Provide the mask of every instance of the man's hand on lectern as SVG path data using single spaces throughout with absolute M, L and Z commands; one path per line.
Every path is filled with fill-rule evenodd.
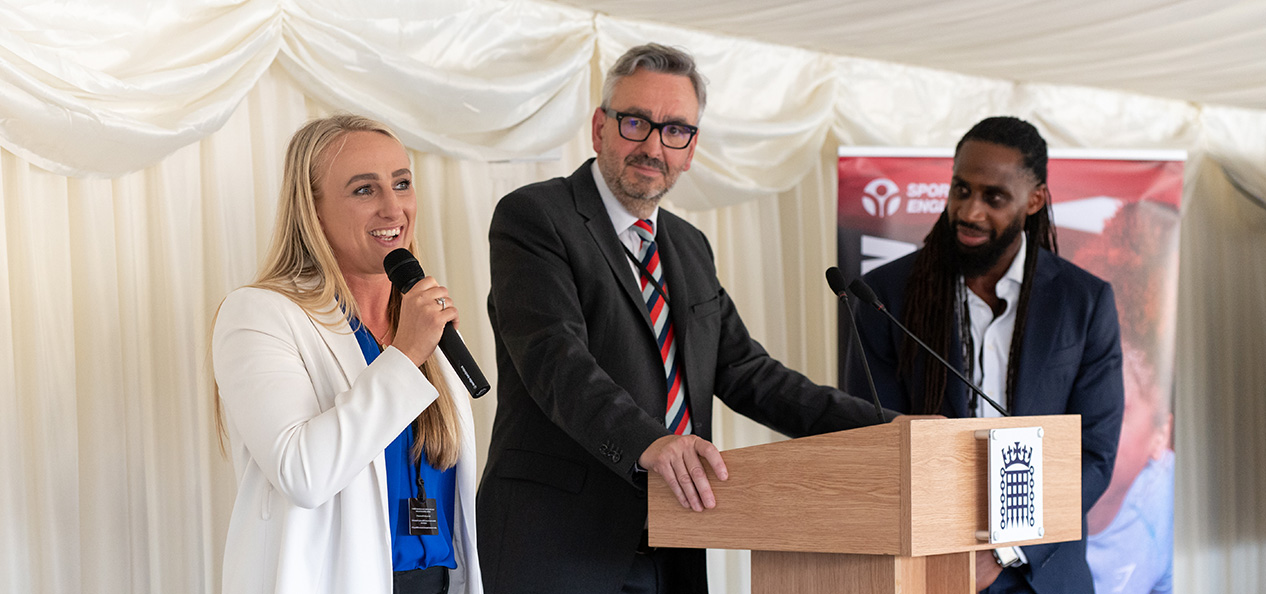
M 723 481 L 728 480 L 728 472 L 719 451 L 712 443 L 693 435 L 667 435 L 654 441 L 639 457 L 638 464 L 643 468 L 661 475 L 682 506 L 698 511 L 714 508 L 716 503 L 707 475 L 703 467 L 703 461 L 707 461 L 717 478 Z

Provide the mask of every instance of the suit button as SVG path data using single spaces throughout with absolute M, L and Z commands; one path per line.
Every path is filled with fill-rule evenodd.
M 611 441 L 607 441 L 600 446 L 599 452 L 605 457 L 609 459 L 614 463 L 619 463 L 622 457 L 622 450 Z

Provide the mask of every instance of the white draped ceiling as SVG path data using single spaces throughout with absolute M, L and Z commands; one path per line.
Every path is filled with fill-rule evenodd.
M 655 22 L 819 51 L 830 55 L 851 56 L 929 67 L 999 79 L 1100 87 L 1195 102 L 1266 110 L 1266 60 L 1261 59 L 1262 48 L 1266 48 L 1266 4 L 1258 0 L 1061 0 L 948 0 L 800 0 L 777 2 L 766 0 L 638 0 L 558 0 L 562 2 L 619 18 Z
M 1044 122 L 1054 144 L 1205 149 L 1256 196 L 1266 195 L 1266 178 L 1255 165 L 1266 160 L 1264 141 L 1243 132 L 1262 127 L 1260 108 L 1266 107 L 1266 60 L 1256 59 L 1266 43 L 1266 4 L 1255 1 L 1208 9 L 1203 2 L 1084 3 L 1075 9 L 1049 3 L 960 0 L 955 2 L 841 3 L 817 0 L 770 8 L 758 0 L 695 3 L 678 12 L 678 2 L 576 1 L 590 10 L 530 1 L 347 2 L 338 0 L 161 0 L 109 3 L 71 0 L 0 4 L 0 93 L 5 99 L 0 146 L 50 171 L 78 177 L 115 176 L 143 168 L 219 129 L 270 64 L 281 63 L 308 95 L 336 108 L 360 112 L 391 123 L 412 149 L 487 161 L 540 156 L 560 147 L 586 119 L 596 65 L 604 68 L 625 48 L 650 37 L 692 48 L 709 73 L 713 97 L 700 147 L 698 188 L 678 200 L 698 208 L 734 203 L 794 186 L 806 173 L 808 159 L 832 132 L 844 144 L 944 146 L 978 117 L 1000 111 Z M 671 23 L 641 22 L 603 16 L 602 12 Z M 1221 108 L 1191 102 L 1221 99 Z M 720 36 L 712 31 L 731 31 L 749 38 Z M 1167 99 L 1119 91 L 1140 90 Z
M 232 473 L 215 448 L 206 360 L 208 323 L 224 293 L 250 279 L 270 233 L 285 141 L 302 120 L 337 109 L 386 120 L 413 150 L 419 188 L 419 238 L 428 268 L 448 284 L 463 309 L 464 333 L 487 371 L 493 362 L 492 335 L 481 305 L 488 291 L 487 225 L 497 198 L 520 185 L 568 172 L 590 152 L 585 123 L 596 104 L 601 73 L 628 46 L 652 40 L 689 47 L 712 82 L 695 164 L 668 200 L 708 234 L 717 250 L 719 271 L 754 334 L 778 357 L 824 383 L 835 382 L 835 306 L 819 275 L 834 259 L 836 145 L 947 147 L 983 116 L 1008 112 L 1034 121 L 1055 147 L 1187 149 L 1191 157 L 1185 191 L 1176 403 L 1179 465 L 1178 591 L 1262 591 L 1266 561 L 1266 488 L 1262 348 L 1266 320 L 1266 80 L 1264 4 L 1191 2 L 1001 2 L 990 0 L 867 2 L 729 0 L 549 3 L 536 1 L 450 0 L 6 0 L 0 4 L 0 490 L 0 592 L 218 592 L 220 552 L 233 492 Z M 775 439 L 774 435 L 721 410 L 715 420 L 718 442 L 726 448 Z M 741 592 L 745 586 L 743 555 L 715 554 L 714 592 Z M 481 443 L 486 443 L 494 399 L 475 403 Z M 1233 423 L 1213 410 L 1238 410 Z

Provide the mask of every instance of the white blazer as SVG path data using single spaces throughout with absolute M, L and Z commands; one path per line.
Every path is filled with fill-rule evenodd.
M 404 354 L 390 346 L 368 367 L 358 342 L 345 320 L 330 329 L 280 293 L 254 288 L 241 288 L 226 297 L 219 310 L 212 343 L 214 374 L 219 387 L 238 487 L 227 537 L 223 570 L 224 594 L 333 594 L 352 593 L 391 594 L 392 566 L 384 450 L 439 394 Z M 452 367 L 441 357 L 444 374 L 459 410 L 462 437 L 457 472 L 453 539 L 457 568 L 450 573 L 450 592 L 476 594 L 483 592 L 476 547 L 474 429 L 469 401 Z M 339 321 L 341 316 L 336 309 L 325 321 Z

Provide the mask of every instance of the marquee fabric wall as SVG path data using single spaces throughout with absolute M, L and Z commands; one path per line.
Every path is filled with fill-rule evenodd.
M 720 273 L 753 332 L 774 354 L 822 383 L 835 383 L 835 306 L 820 277 L 834 259 L 835 145 L 947 146 L 985 114 L 1012 113 L 1035 121 L 1056 147 L 1179 148 L 1190 151 L 1181 250 L 1176 448 L 1187 464 L 1178 475 L 1177 580 L 1181 592 L 1261 590 L 1266 559 L 1266 522 L 1262 387 L 1266 372 L 1257 360 L 1266 336 L 1266 202 L 1266 114 L 1091 89 L 1000 81 L 838 56 L 617 19 L 540 2 L 359 2 L 270 0 L 101 3 L 81 1 L 0 8 L 0 370 L 0 592 L 218 592 L 222 542 L 235 485 L 214 437 L 207 346 L 210 320 L 222 295 L 250 279 L 271 230 L 282 153 L 289 134 L 309 116 L 347 109 L 385 120 L 411 147 L 419 189 L 419 237 L 427 267 L 457 295 L 471 349 L 490 371 L 494 350 L 483 306 L 488 288 L 486 230 L 495 200 L 518 185 L 570 172 L 591 150 L 586 127 L 603 70 L 627 47 L 650 39 L 691 48 L 712 84 L 695 166 L 670 197 L 670 206 L 703 228 L 715 245 Z M 717 441 L 725 449 L 777 439 L 772 433 L 722 410 L 716 417 Z M 714 552 L 713 591 L 740 592 L 746 587 L 744 554 Z M 495 398 L 475 403 L 481 444 L 486 444 Z

